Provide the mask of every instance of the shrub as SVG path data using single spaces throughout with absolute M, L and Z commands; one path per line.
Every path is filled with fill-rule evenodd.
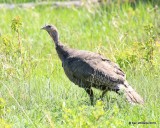
M 122 50 L 124 51 L 117 51 L 116 54 L 116 60 L 119 65 L 123 68 L 127 68 L 129 67 L 134 69 L 137 68 L 146 66 L 146 67 L 150 66 L 151 68 L 155 66 L 158 62 L 155 60 L 155 56 L 156 50 L 158 47 L 156 45 L 156 37 L 154 33 L 154 28 L 152 24 L 144 26 L 146 33 L 147 37 L 148 37 L 147 41 L 143 42 L 135 42 L 131 45 L 126 48 Z M 137 66 L 138 65 L 140 66 Z

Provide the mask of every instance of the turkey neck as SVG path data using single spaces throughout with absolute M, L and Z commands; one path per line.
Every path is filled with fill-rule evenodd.
M 52 32 L 50 33 L 49 33 L 53 40 L 55 44 L 56 50 L 58 55 L 62 62 L 63 61 L 70 55 L 69 53 L 73 51 L 72 49 L 68 48 L 61 43 L 59 42 L 58 33 L 59 32 L 54 33 Z
M 56 50 L 58 55 L 62 62 L 63 61 L 69 56 L 68 50 L 70 49 L 68 48 L 61 43 L 57 43 L 56 46 Z

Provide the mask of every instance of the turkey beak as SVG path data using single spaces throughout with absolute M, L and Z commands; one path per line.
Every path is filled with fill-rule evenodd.
M 46 26 L 45 26 L 40 29 L 42 30 L 46 30 Z

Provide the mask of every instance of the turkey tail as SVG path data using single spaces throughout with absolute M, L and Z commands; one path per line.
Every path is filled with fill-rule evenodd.
M 124 90 L 124 95 L 125 95 L 128 102 L 132 104 L 139 103 L 137 104 L 142 104 L 143 106 L 144 102 L 143 98 L 129 85 L 126 81 L 124 85 L 121 85 L 119 86 L 120 90 Z

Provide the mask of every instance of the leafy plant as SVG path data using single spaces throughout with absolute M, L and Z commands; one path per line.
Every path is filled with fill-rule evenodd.
M 3 118 L 3 117 L 6 113 L 7 111 L 8 113 L 8 109 L 6 107 L 6 103 L 4 99 L 2 98 L 0 98 L 0 126 L 3 128 L 11 128 L 11 125 L 6 122 Z
M 156 37 L 154 33 L 154 28 L 152 24 L 144 26 L 146 32 L 147 38 L 148 36 L 147 41 L 143 42 L 135 42 L 131 45 L 122 51 L 117 51 L 116 58 L 117 63 L 122 67 L 125 68 L 129 67 L 132 68 L 136 68 L 138 64 L 139 65 L 143 65 L 142 66 L 150 64 L 150 65 L 152 68 L 155 63 L 154 60 L 154 53 L 156 49 Z
M 22 22 L 20 17 L 18 16 L 16 17 L 12 20 L 12 22 L 11 27 L 13 31 L 17 33 L 18 40 L 19 46 L 20 52 L 21 50 L 21 44 L 20 33 L 20 29 L 22 25 Z
M 107 127 L 122 127 L 123 125 L 123 124 L 122 120 L 116 117 L 117 116 L 119 112 L 119 107 L 118 109 L 117 105 L 114 105 L 113 110 L 107 110 L 107 111 L 104 109 L 105 107 L 104 103 L 101 101 L 97 101 L 96 105 L 94 107 L 86 106 L 81 106 L 76 110 L 77 109 L 72 109 L 68 108 L 65 106 L 64 105 L 62 109 L 63 111 L 63 116 L 62 114 L 63 119 L 63 123 L 64 127 L 73 128 L 81 128 L 79 127 L 86 128 L 90 127 L 94 128 L 106 126 Z
M 151 24 L 144 26 L 148 37 L 148 41 L 147 41 L 144 43 L 143 44 L 142 49 L 144 49 L 144 59 L 152 65 L 150 66 L 153 66 L 154 56 L 154 51 L 156 47 L 155 48 L 156 44 L 156 40 L 154 39 L 156 39 L 154 33 L 154 26 Z

